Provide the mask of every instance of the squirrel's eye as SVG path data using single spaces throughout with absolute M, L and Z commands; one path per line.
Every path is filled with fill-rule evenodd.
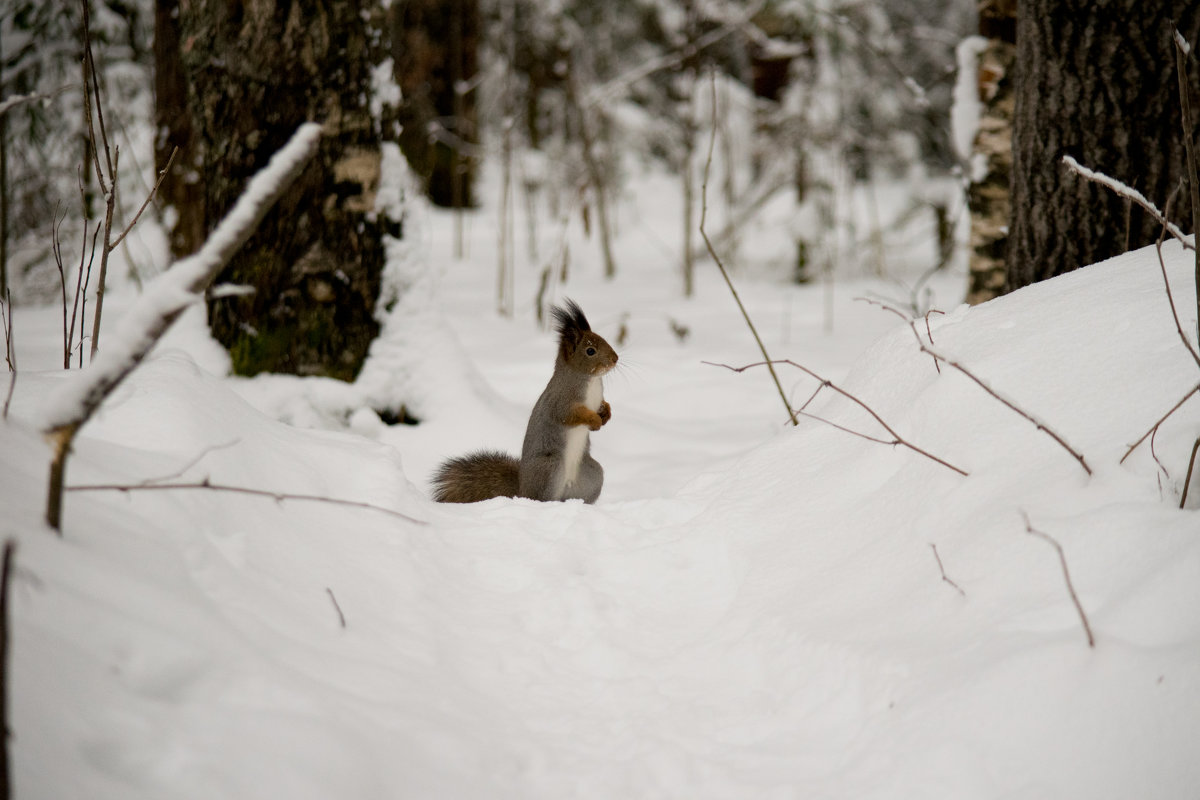
M 586 350 L 586 354 L 589 356 L 594 356 L 596 353 L 596 349 L 593 347 L 588 347 Z

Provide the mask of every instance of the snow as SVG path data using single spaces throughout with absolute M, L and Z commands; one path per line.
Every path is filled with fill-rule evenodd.
M 321 134 L 321 125 L 306 122 L 293 136 L 248 183 L 245 191 L 196 253 L 175 263 L 170 271 L 156 276 L 120 321 L 116 330 L 86 371 L 74 376 L 50 398 L 42 422 L 42 428 L 52 429 L 85 421 L 95 405 L 141 361 L 165 326 L 191 304 L 201 300 L 203 292 L 232 254 L 252 233 L 267 210 L 298 175 L 300 169 L 315 153 Z
M 494 314 L 494 213 L 467 216 L 467 259 L 451 258 L 451 216 L 405 202 L 405 176 L 387 155 L 381 212 L 404 216 L 405 241 L 390 242 L 380 337 L 357 383 L 270 376 L 230 379 L 191 310 L 80 431 L 71 463 L 71 484 L 212 483 L 357 501 L 408 515 L 415 523 L 367 509 L 201 490 L 68 491 L 61 539 L 41 524 L 49 452 L 39 433 L 47 412 L 82 377 L 54 371 L 56 308 L 15 310 L 20 373 L 9 419 L 0 424 L 0 533 L 18 541 L 9 690 L 16 796 L 34 798 L 486 797 L 1183 798 L 1200 794 L 1200 539 L 1200 484 L 1178 510 L 1189 449 L 1200 434 L 1200 400 L 1186 404 L 1121 465 L 1123 452 L 1198 381 L 1171 319 L 1152 247 L 972 307 L 960 306 L 962 274 L 939 274 L 930 282 L 946 315 L 929 318 L 934 345 L 1086 454 L 1093 477 L 1045 435 L 951 368 L 938 372 L 903 322 L 853 298 L 906 293 L 893 282 L 846 273 L 823 287 L 733 277 L 773 357 L 797 360 L 861 398 L 907 440 L 967 470 L 967 478 L 902 448 L 883 447 L 809 419 L 792 429 L 763 370 L 735 374 L 700 362 L 747 364 L 759 356 L 719 275 L 703 263 L 693 300 L 680 299 L 674 263 L 649 242 L 673 229 L 670 203 L 647 176 L 619 224 L 617 282 L 602 280 L 595 243 L 572 237 L 571 281 L 557 290 L 581 302 L 594 328 L 617 346 L 622 360 L 603 388 L 614 417 L 591 441 L 607 482 L 597 505 L 501 499 L 464 507 L 432 504 L 426 481 L 441 459 L 486 446 L 519 451 L 526 416 L 553 368 L 554 334 L 531 323 L 539 269 L 519 273 L 514 319 Z M 808 410 L 873 436 L 882 432 L 862 409 L 826 390 Z M 1089 649 L 1053 547 L 1026 532 L 1024 516 L 1061 545 L 1097 642 Z M 1176 293 L 1191 285 L 1192 257 L 1174 240 L 1162 248 Z M 784 389 L 798 406 L 818 384 L 783 364 Z M 422 424 L 386 426 L 377 412 L 400 400 Z M 1194 304 L 1176 295 L 1186 331 L 1195 332 Z M 114 295 L 107 325 L 136 301 Z
M 978 74 L 978 60 L 980 55 L 986 51 L 989 42 L 982 36 L 971 36 L 962 40 L 956 47 L 957 70 L 950 116 L 951 126 L 951 139 L 955 153 L 963 164 L 971 162 L 975 151 L 974 144 L 982 112 L 982 104 L 979 97 Z

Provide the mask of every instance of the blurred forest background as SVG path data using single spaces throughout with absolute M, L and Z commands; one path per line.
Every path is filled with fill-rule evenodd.
M 379 325 L 375 315 L 387 240 L 404 238 L 403 209 L 381 212 L 381 171 L 390 147 L 398 146 L 429 203 L 466 215 L 489 206 L 498 220 L 496 268 L 497 310 L 512 315 L 514 264 L 535 264 L 547 281 L 568 271 L 569 254 L 539 250 L 538 230 L 582 223 L 608 277 L 627 275 L 614 250 L 619 206 L 648 174 L 662 177 L 682 212 L 665 249 L 678 268 L 680 292 L 691 294 L 697 262 L 709 257 L 697 230 L 704 199 L 714 207 L 706 230 L 729 266 L 801 283 L 846 270 L 897 278 L 919 312 L 923 277 L 958 260 L 969 301 L 980 302 L 1015 286 L 1006 257 L 1010 207 L 1017 0 L 325 0 L 206 2 L 187 0 L 5 0 L 1 34 L 0 279 L 16 302 L 53 303 L 87 270 L 106 209 L 108 168 L 119 230 L 152 191 L 159 170 L 171 163 L 150 210 L 165 241 L 160 248 L 130 236 L 119 244 L 129 274 L 112 278 L 136 284 L 199 246 L 247 180 L 305 119 L 323 122 L 327 135 L 315 165 L 229 268 L 225 281 L 254 286 L 255 293 L 211 298 L 209 323 L 243 375 L 266 370 L 353 378 Z M 1123 12 L 1099 14 L 1115 30 L 1130 31 L 1129 19 L 1172 17 L 1128 2 Z M 922 251 L 895 245 L 915 228 L 928 246 Z M 1060 29 L 1047 2 L 1025 3 Z M 1169 79 L 1158 93 L 1174 103 Z M 83 58 L 90 39 L 95 69 Z M 1168 48 L 1160 69 L 1175 67 Z M 528 231 L 515 230 L 516 209 Z

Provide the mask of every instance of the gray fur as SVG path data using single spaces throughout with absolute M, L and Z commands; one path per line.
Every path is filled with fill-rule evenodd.
M 560 359 L 551 380 L 533 408 L 526 430 L 519 467 L 519 496 L 540 500 L 583 499 L 585 503 L 594 503 L 601 493 L 603 482 L 603 468 L 590 454 L 590 442 L 586 432 L 581 464 L 575 482 L 569 485 L 565 483 L 565 456 L 569 427 L 563 424 L 573 407 L 584 402 L 592 376 L 574 371 Z

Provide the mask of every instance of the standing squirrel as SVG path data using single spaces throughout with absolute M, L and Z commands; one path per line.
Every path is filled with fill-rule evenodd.
M 602 396 L 602 376 L 614 368 L 619 357 L 606 340 L 592 330 L 579 305 L 568 299 L 563 307 L 552 309 L 559 341 L 554 371 L 548 384 L 534 406 L 527 425 L 520 459 L 499 451 L 481 451 L 446 461 L 433 476 L 435 501 L 469 503 L 504 496 L 545 500 L 581 499 L 589 505 L 597 500 L 603 485 L 603 468 L 590 454 L 589 431 L 597 431 L 611 419 L 611 408 Z

